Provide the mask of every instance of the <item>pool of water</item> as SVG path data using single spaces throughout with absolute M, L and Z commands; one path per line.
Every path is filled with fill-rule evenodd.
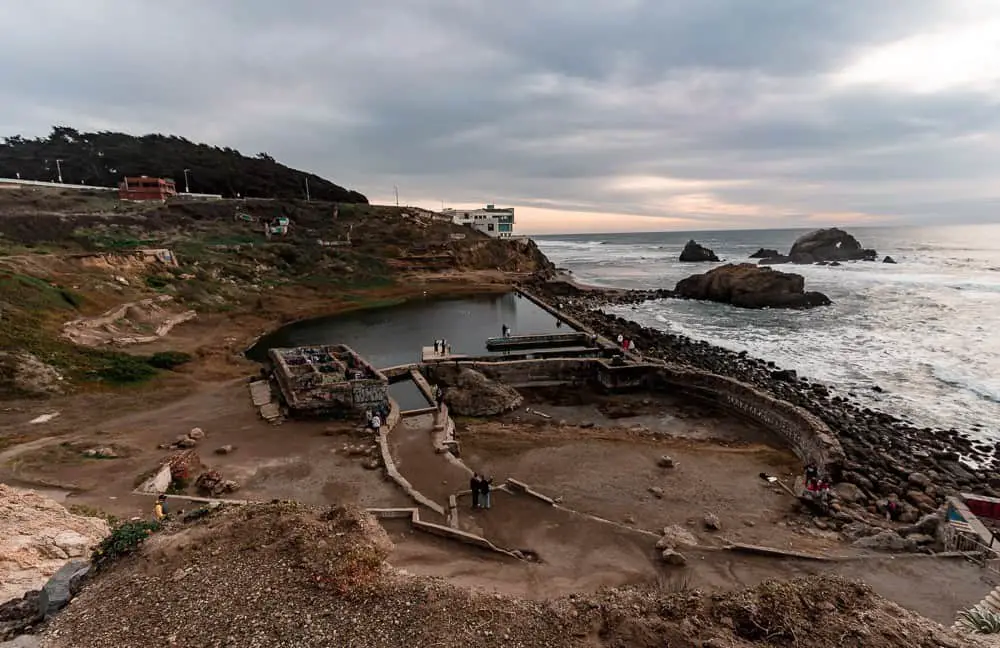
M 412 379 L 406 379 L 390 384 L 389 388 L 390 396 L 399 406 L 400 410 L 404 411 L 409 410 L 422 409 L 431 406 L 431 402 L 427 400 L 423 393 Z
M 570 332 L 574 329 L 528 299 L 515 293 L 506 293 L 447 299 L 413 299 L 401 305 L 302 321 L 287 325 L 261 338 L 246 354 L 255 361 L 265 361 L 267 350 L 273 347 L 287 347 L 317 344 L 347 344 L 378 368 L 421 361 L 421 347 L 433 345 L 434 340 L 444 338 L 452 345 L 452 354 L 487 355 L 486 338 L 500 335 L 503 324 L 510 326 L 512 335 Z

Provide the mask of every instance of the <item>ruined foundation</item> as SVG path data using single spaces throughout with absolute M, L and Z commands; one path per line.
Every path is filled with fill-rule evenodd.
M 349 347 L 345 345 L 314 345 L 316 346 L 270 349 L 269 355 L 273 364 L 273 373 L 284 401 L 293 414 L 306 415 L 328 415 L 341 417 L 360 416 L 366 412 L 389 406 L 388 378 Z

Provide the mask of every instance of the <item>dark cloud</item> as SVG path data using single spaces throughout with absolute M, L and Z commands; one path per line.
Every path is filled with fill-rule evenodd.
M 747 224 L 739 214 L 756 205 L 755 223 L 780 222 L 818 212 L 862 212 L 925 221 L 938 218 L 984 220 L 995 197 L 989 179 L 999 172 L 997 95 L 968 89 L 918 95 L 883 85 L 843 85 L 834 76 L 869 49 L 937 26 L 957 0 L 843 0 L 836 2 L 713 0 L 512 0 L 503 3 L 466 0 L 409 0 L 405 3 L 347 1 L 237 1 L 154 3 L 109 0 L 78 3 L 39 0 L 0 6 L 0 54 L 7 63 L 0 79 L 0 128 L 4 133 L 43 134 L 53 122 L 88 128 L 170 132 L 251 152 L 266 151 L 292 165 L 306 167 L 379 198 L 397 184 L 417 203 L 494 201 L 584 211 L 699 218 L 714 226 Z M 650 176 L 689 181 L 688 185 L 643 183 Z

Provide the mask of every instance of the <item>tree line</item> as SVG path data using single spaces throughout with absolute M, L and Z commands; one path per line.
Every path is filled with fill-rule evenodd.
M 103 186 L 116 186 L 125 176 L 143 176 L 173 178 L 179 191 L 185 191 L 184 170 L 188 169 L 188 184 L 192 193 L 222 194 L 225 198 L 246 197 L 292 199 L 306 198 L 306 182 L 311 199 L 339 202 L 368 203 L 367 198 L 358 192 L 344 188 L 316 175 L 287 167 L 264 152 L 250 158 L 231 148 L 198 144 L 174 135 L 151 134 L 139 136 L 107 131 L 83 133 L 66 126 L 55 126 L 47 138 L 27 139 L 17 135 L 4 138 L 0 145 L 0 177 L 45 181 L 58 181 L 60 170 L 64 183 Z

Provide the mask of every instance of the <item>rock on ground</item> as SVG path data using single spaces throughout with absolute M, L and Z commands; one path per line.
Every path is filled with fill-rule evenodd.
M 88 557 L 91 549 L 110 532 L 107 522 L 100 519 L 74 515 L 59 503 L 32 491 L 18 489 L 0 484 L 0 602 L 20 597 L 27 591 L 40 589 L 49 577 L 70 559 Z
M 59 569 L 46 583 L 42 588 L 39 600 L 39 609 L 46 617 L 54 614 L 65 607 L 72 598 L 71 583 L 86 576 L 90 569 L 89 561 L 77 559 L 68 562 Z
M 6 352 L 0 352 L 0 394 L 5 392 L 33 396 L 57 395 L 63 393 L 63 377 L 56 368 L 43 362 L 34 355 L 27 352 Z
M 656 543 L 656 548 L 661 550 L 665 549 L 688 548 L 693 548 L 699 545 L 697 538 L 690 532 L 681 526 L 675 525 L 671 525 L 664 528 L 661 539 Z
M 451 413 L 463 416 L 491 416 L 515 409 L 523 403 L 523 397 L 512 387 L 490 379 L 478 371 L 462 367 L 451 379 L 442 381 L 449 385 L 444 392 L 445 400 Z
M 714 251 L 699 244 L 693 240 L 689 240 L 685 246 L 679 258 L 680 262 L 718 262 L 719 260 Z
M 751 264 L 727 264 L 702 274 L 693 275 L 678 282 L 675 288 L 675 295 L 682 298 L 715 301 L 745 308 L 807 308 L 831 304 L 830 300 L 820 292 L 804 292 L 804 278 L 800 275 L 781 272 Z

